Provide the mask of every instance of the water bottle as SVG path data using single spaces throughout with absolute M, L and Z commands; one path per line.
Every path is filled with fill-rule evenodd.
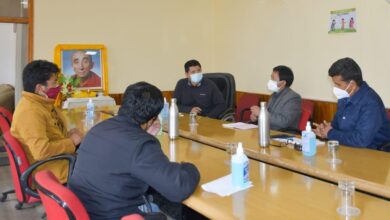
M 171 105 L 169 109 L 169 117 L 168 130 L 168 134 L 170 139 L 176 139 L 178 136 L 179 131 L 178 116 L 178 109 L 176 103 L 176 98 L 172 98 L 171 101 Z
M 89 99 L 87 104 L 86 117 L 85 121 L 85 125 L 89 130 L 94 124 L 94 113 L 95 107 L 93 102 L 92 99 Z
M 316 137 L 314 133 L 311 129 L 310 121 L 308 121 L 306 126 L 306 130 L 304 131 L 302 131 L 302 151 L 304 156 L 314 156 L 316 153 Z
M 94 114 L 95 106 L 91 98 L 88 100 L 86 114 L 87 119 L 92 119 L 94 118 Z
M 259 144 L 261 147 L 265 147 L 269 146 L 270 140 L 270 128 L 269 113 L 267 109 L 266 108 L 266 102 L 261 102 L 261 105 L 258 119 L 259 135 Z
M 161 110 L 162 124 L 168 123 L 167 122 L 167 121 L 169 117 L 169 104 L 164 96 L 164 105 L 162 111 Z
M 231 162 L 232 180 L 233 187 L 234 186 L 242 188 L 246 186 L 249 182 L 249 161 L 247 157 L 244 153 L 243 147 L 241 142 L 239 142 L 238 145 L 236 152 L 237 153 L 232 156 Z

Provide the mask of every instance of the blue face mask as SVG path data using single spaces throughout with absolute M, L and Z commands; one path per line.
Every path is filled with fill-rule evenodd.
M 190 79 L 193 84 L 197 84 L 202 80 L 203 76 L 203 74 L 201 73 L 195 73 L 191 75 L 190 74 Z

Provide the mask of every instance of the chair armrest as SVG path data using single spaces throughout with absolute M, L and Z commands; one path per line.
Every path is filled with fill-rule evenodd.
M 228 108 L 222 112 L 218 117 L 218 119 L 225 121 L 233 122 L 234 120 L 234 110 L 232 108 Z
M 251 110 L 249 109 L 251 108 L 245 108 L 241 110 L 240 113 L 240 118 L 239 118 L 241 122 L 243 119 L 244 113 Z
M 33 164 L 26 170 L 25 170 L 21 176 L 20 180 L 21 182 L 22 188 L 25 192 L 33 197 L 38 198 L 39 198 L 39 196 L 36 190 L 33 190 L 29 184 L 28 185 L 29 178 L 33 171 L 38 167 L 45 163 L 56 160 L 64 160 L 64 159 L 69 161 L 68 178 L 71 176 L 76 159 L 76 155 L 65 154 L 61 154 L 63 155 L 59 155 L 43 160 L 39 161 Z

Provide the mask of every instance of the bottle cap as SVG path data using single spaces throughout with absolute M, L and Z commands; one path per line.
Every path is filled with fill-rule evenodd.
M 242 147 L 242 142 L 239 142 L 237 148 L 236 153 L 241 155 L 244 154 L 243 145 Z
M 164 97 L 164 103 L 167 103 L 166 97 Z
M 261 107 L 265 107 L 266 103 L 267 102 L 262 102 L 260 103 Z
M 311 131 L 311 128 L 310 121 L 307 121 L 306 130 L 307 131 Z

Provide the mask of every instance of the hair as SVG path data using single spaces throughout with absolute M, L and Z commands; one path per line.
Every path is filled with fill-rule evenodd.
M 145 123 L 155 117 L 159 114 L 163 107 L 163 97 L 161 91 L 155 86 L 145 82 L 138 82 L 127 87 L 123 99 L 122 104 L 119 110 L 118 114 L 130 118 L 140 125 Z
M 331 77 L 337 76 L 341 76 L 343 81 L 349 81 L 354 80 L 357 84 L 359 86 L 362 84 L 363 80 L 362 74 L 361 70 L 359 66 L 353 59 L 347 57 L 345 58 L 340 59 L 333 63 L 329 69 L 328 74 Z
M 292 84 L 294 80 L 294 76 L 293 72 L 289 67 L 281 65 L 274 67 L 273 70 L 274 72 L 278 72 L 279 76 L 279 80 L 282 81 L 286 81 L 286 87 L 290 87 Z
M 59 69 L 57 65 L 51 62 L 44 60 L 35 60 L 26 65 L 26 66 L 23 71 L 23 83 L 24 91 L 28 92 L 35 93 L 36 84 L 47 85 L 47 81 L 53 76 L 51 75 L 56 75 L 59 71 Z
M 200 65 L 199 61 L 193 59 L 188 61 L 184 64 L 185 73 L 186 72 L 188 72 L 190 68 L 190 67 L 194 66 L 198 66 L 201 67 L 201 63 Z

